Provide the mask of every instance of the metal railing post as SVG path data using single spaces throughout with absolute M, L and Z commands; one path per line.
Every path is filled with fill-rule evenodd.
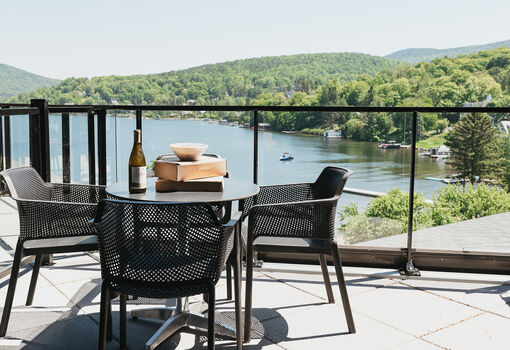
M 3 131 L 3 120 L 4 118 L 1 113 L 2 111 L 1 107 L 0 109 L 0 171 L 4 170 L 4 148 L 3 144 L 4 140 Z M 1 187 L 0 189 L 1 192 Z
M 142 111 L 141 109 L 137 109 L 136 112 L 136 129 L 142 130 Z
M 99 185 L 106 185 L 107 181 L 106 150 L 106 109 L 100 109 L 97 114 L 97 125 L 98 135 L 97 139 L 98 161 L 98 169 Z
M 51 176 L 50 154 L 49 139 L 49 114 L 48 101 L 43 99 L 31 99 L 31 107 L 35 107 L 38 108 L 38 114 L 29 114 L 29 126 L 30 160 L 32 165 L 39 173 L 45 182 L 51 182 Z M 53 255 L 44 254 L 42 257 L 42 265 L 53 265 Z
M 415 176 L 416 154 L 417 121 L 418 114 L 415 110 L 412 115 L 412 134 L 411 157 L 410 171 L 409 194 L 408 226 L 407 245 L 407 260 L 405 268 L 403 273 L 407 275 L 420 275 L 419 270 L 415 268 L 413 263 L 412 248 L 413 221 L 414 209 L 414 190 Z
M 38 114 L 30 114 L 29 117 L 30 141 L 30 158 L 32 166 L 37 170 L 45 182 L 51 182 L 50 152 L 49 143 L 49 116 L 48 101 L 43 99 L 31 99 L 31 106 L 38 108 Z
M 7 169 L 11 168 L 12 164 L 11 163 L 12 158 L 11 149 L 11 133 L 10 120 L 10 116 L 6 115 L 5 117 L 4 115 L 4 140 L 5 144 L 4 151 L 5 165 L 5 169 Z
M 96 172 L 95 159 L 95 142 L 94 144 L 95 139 L 94 116 L 94 111 L 90 110 L 87 115 L 88 135 L 88 156 L 89 178 L 89 184 L 94 185 L 96 184 L 96 175 L 95 170 Z
M 71 179 L 70 164 L 70 128 L 69 113 L 62 113 L 61 117 L 62 133 L 62 159 L 63 183 L 70 183 Z
M 253 161 L 254 159 L 253 168 L 253 180 L 255 184 L 258 184 L 258 129 L 259 125 L 258 120 L 258 111 L 254 109 L 254 123 L 253 127 L 254 132 L 253 147 Z
M 0 171 L 4 170 L 4 149 L 3 144 L 4 140 L 3 133 L 3 118 L 4 118 L 1 113 L 2 109 L 0 107 Z M 0 180 L 0 195 L 6 192 L 4 186 L 3 180 L 1 178 Z

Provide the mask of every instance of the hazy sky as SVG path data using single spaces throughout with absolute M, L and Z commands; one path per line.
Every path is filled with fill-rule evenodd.
M 347 0 L 224 0 L 178 0 L 114 0 L 0 0 L 0 62 L 53 78 L 60 78 L 117 74 L 121 75 L 155 73 L 244 58 L 302 53 L 335 52 L 361 52 L 380 56 L 409 47 L 427 47 L 444 48 L 486 43 L 510 39 L 510 0 Z

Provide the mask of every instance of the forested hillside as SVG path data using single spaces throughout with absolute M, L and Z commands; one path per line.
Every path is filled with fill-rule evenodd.
M 45 98 L 54 104 L 74 103 L 79 104 L 104 104 L 116 101 L 121 104 L 212 104 L 243 105 L 250 104 L 252 100 L 262 93 L 282 92 L 286 97 L 297 91 L 310 93 L 330 79 L 337 79 L 343 83 L 355 79 L 362 74 L 373 75 L 382 70 L 396 67 L 397 62 L 386 58 L 354 53 L 328 53 L 326 54 L 306 54 L 287 56 L 255 58 L 223 63 L 206 65 L 189 69 L 159 74 L 128 76 L 111 76 L 92 78 L 70 78 L 51 88 L 45 88 L 21 95 L 10 101 L 25 102 L 32 98 Z
M 374 76 L 362 75 L 358 79 L 345 83 L 332 79 L 311 93 L 299 92 L 288 98 L 278 92 L 258 95 L 253 104 L 266 105 L 315 105 L 319 106 L 336 105 L 365 106 L 462 106 L 466 102 L 478 102 L 486 100 L 489 95 L 493 98 L 489 105 L 510 107 L 510 49 L 500 48 L 489 51 L 483 51 L 473 55 L 439 59 L 428 62 L 419 63 L 415 66 L 399 65 L 396 69 L 383 71 Z M 270 122 L 275 130 L 303 130 L 314 133 L 314 127 L 319 134 L 321 129 L 334 127 L 343 130 L 346 137 L 355 139 L 377 141 L 390 138 L 399 141 L 410 140 L 410 119 L 400 113 L 389 114 L 377 113 L 262 113 L 265 122 Z M 448 119 L 452 122 L 459 117 L 431 114 L 419 114 L 418 137 L 423 138 L 436 131 L 439 133 L 448 127 Z
M 31 91 L 43 87 L 52 86 L 58 83 L 58 80 L 48 78 L 33 74 L 17 68 L 4 64 L 0 64 L 0 101 L 8 97 L 15 96 L 21 93 Z
M 327 106 L 349 105 L 354 106 L 461 106 L 467 102 L 479 102 L 491 97 L 490 105 L 510 107 L 510 48 L 500 48 L 489 51 L 483 51 L 473 55 L 439 59 L 410 66 L 403 64 L 396 66 L 393 61 L 360 54 L 318 54 L 259 58 L 204 66 L 181 71 L 143 76 L 83 78 L 66 80 L 54 87 L 41 89 L 19 96 L 11 101 L 26 102 L 31 98 L 46 98 L 51 103 L 99 104 L 108 103 L 131 104 L 264 105 Z M 408 117 L 400 114 L 368 113 L 284 113 L 260 113 L 261 121 L 270 123 L 274 130 L 298 130 L 307 133 L 321 133 L 324 128 L 341 129 L 348 138 L 372 141 L 388 140 L 409 141 L 410 123 Z M 435 137 L 437 142 L 442 142 L 442 133 L 459 115 L 419 114 L 418 138 Z M 220 116 L 241 123 L 250 123 L 251 114 L 226 113 Z M 220 117 L 216 114 L 206 114 L 210 117 Z
M 467 55 L 476 53 L 485 50 L 490 50 L 495 48 L 504 47 L 510 48 L 510 40 L 497 42 L 482 45 L 476 45 L 446 49 L 424 48 L 413 48 L 401 50 L 395 52 L 385 56 L 385 57 L 413 64 L 424 61 L 431 61 L 434 59 L 448 57 L 452 58 L 461 55 Z

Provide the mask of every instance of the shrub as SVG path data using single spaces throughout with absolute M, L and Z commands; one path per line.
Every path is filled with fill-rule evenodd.
M 318 135 L 322 136 L 325 130 L 326 129 L 318 128 L 306 128 L 300 131 L 303 134 L 314 135 Z
M 431 218 L 434 226 L 442 225 L 446 224 L 510 211 L 510 195 L 503 190 L 497 187 L 491 187 L 485 184 L 472 185 L 468 184 L 464 187 L 461 185 L 451 185 L 443 187 L 434 198 L 434 205 L 431 209 Z
M 402 226 L 402 232 L 407 231 L 408 223 L 409 201 L 409 194 L 404 192 L 399 189 L 392 189 L 384 196 L 377 197 L 369 202 L 365 215 L 372 217 L 377 217 L 393 219 L 399 221 Z M 426 203 L 421 193 L 416 193 L 414 196 L 414 211 L 413 228 L 414 230 L 432 225 L 429 210 L 430 204 Z
M 352 244 L 390 236 L 402 233 L 400 221 L 384 218 L 379 218 L 369 217 L 362 215 L 350 217 L 343 228 L 344 233 L 343 238 L 347 243 Z

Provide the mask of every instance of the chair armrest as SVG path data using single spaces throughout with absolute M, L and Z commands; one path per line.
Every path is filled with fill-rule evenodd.
M 295 202 L 271 204 L 259 204 L 255 205 L 249 210 L 248 235 L 254 239 L 259 236 L 291 237 L 308 238 L 334 239 L 334 226 L 338 196 L 332 198 Z
M 77 203 L 97 203 L 101 199 L 106 198 L 106 194 L 105 190 L 106 186 L 98 185 L 69 184 L 57 183 L 52 183 L 51 198 L 52 201 L 62 202 Z
M 222 225 L 223 227 L 228 228 L 232 228 L 240 221 L 242 216 L 242 212 L 236 212 L 232 218 L 227 223 Z
M 50 201 L 28 200 L 18 200 L 18 211 L 20 219 L 20 240 L 30 239 L 53 238 L 83 235 L 89 235 L 96 234 L 95 227 L 87 222 L 94 217 L 97 205 L 88 203 L 73 203 Z

